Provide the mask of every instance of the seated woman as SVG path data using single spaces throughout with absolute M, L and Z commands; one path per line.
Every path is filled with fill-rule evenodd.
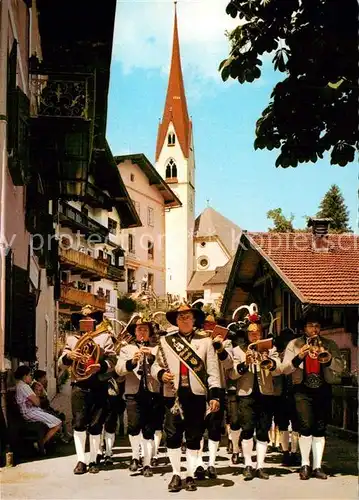
M 44 452 L 44 446 L 61 428 L 62 423 L 60 419 L 53 415 L 45 411 L 40 408 L 40 401 L 30 386 L 32 379 L 30 373 L 30 368 L 23 365 L 18 367 L 14 374 L 17 381 L 16 388 L 16 401 L 20 409 L 20 411 L 24 419 L 33 422 L 43 422 L 49 429 L 47 433 L 39 444 L 40 451 Z

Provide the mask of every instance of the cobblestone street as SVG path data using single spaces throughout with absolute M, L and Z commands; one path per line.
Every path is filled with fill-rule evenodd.
M 111 470 L 103 470 L 97 475 L 74 476 L 72 472 L 75 461 L 72 443 L 61 450 L 62 456 L 24 463 L 12 468 L 2 470 L 2 487 L 1 496 L 2 500 L 16 499 L 20 500 L 93 499 L 157 499 L 174 498 L 213 499 L 288 499 L 336 499 L 349 500 L 357 498 L 357 449 L 356 444 L 328 437 L 324 465 L 329 475 L 327 482 L 314 479 L 300 482 L 295 469 L 288 469 L 279 465 L 279 454 L 270 454 L 267 459 L 268 471 L 272 474 L 269 482 L 255 479 L 251 482 L 244 482 L 241 473 L 241 466 L 237 467 L 230 466 L 229 456 L 224 447 L 221 448 L 217 463 L 218 479 L 198 482 L 198 490 L 193 493 L 182 491 L 176 495 L 167 493 L 167 485 L 171 477 L 170 470 L 166 463 L 165 454 L 161 454 L 161 466 L 155 469 L 153 478 L 144 478 L 139 474 L 130 474 L 127 468 L 131 452 L 126 441 L 119 443 L 115 449 L 115 464 Z

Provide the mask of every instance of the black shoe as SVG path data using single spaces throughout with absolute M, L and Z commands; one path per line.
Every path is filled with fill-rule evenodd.
M 254 470 L 252 466 L 246 466 L 243 472 L 244 480 L 248 481 L 254 479 L 255 475 L 255 474 Z
M 176 475 L 174 475 L 171 480 L 168 486 L 168 487 L 169 492 L 179 492 L 182 488 L 182 482 L 180 476 Z
M 291 453 L 291 466 L 292 466 L 296 467 L 301 465 L 301 458 L 299 453 Z
M 214 466 L 209 466 L 207 469 L 207 474 L 210 479 L 216 479 L 217 477 L 217 475 L 216 470 Z
M 231 440 L 229 440 L 227 446 L 227 452 L 228 454 L 232 454 L 233 452 L 233 444 Z
M 101 454 L 97 454 L 96 459 L 96 464 L 99 465 L 100 465 L 100 464 L 103 459 L 103 455 Z
M 114 462 L 112 457 L 110 456 L 106 456 L 104 460 L 104 462 L 105 466 L 109 467 L 113 466 Z
M 143 476 L 146 477 L 151 477 L 153 476 L 153 472 L 152 472 L 150 467 L 148 466 L 144 466 L 143 471 Z
M 195 471 L 194 475 L 197 480 L 204 480 L 205 478 L 205 471 L 203 467 L 202 466 L 198 466 Z
M 308 480 L 311 476 L 311 467 L 307 465 L 305 465 L 301 467 L 299 471 L 299 475 L 301 480 Z
M 260 479 L 268 480 L 269 479 L 269 475 L 263 470 L 265 469 L 260 468 L 256 470 L 256 476 Z
M 129 469 L 132 472 L 136 472 L 138 470 L 139 466 L 139 460 L 137 459 L 132 459 L 130 464 Z
M 291 456 L 289 452 L 290 451 L 284 451 L 282 457 L 282 465 L 286 466 L 290 466 L 292 463 Z
M 157 467 L 159 464 L 159 459 L 157 457 L 153 457 L 151 460 L 151 466 L 153 467 Z
M 323 479 L 323 480 L 327 479 L 327 476 L 321 468 L 317 468 L 313 470 L 312 477 L 318 478 L 319 479 Z
M 265 453 L 270 454 L 274 452 L 275 452 L 276 448 L 274 446 L 270 445 L 267 448 L 267 452 Z
M 187 477 L 185 482 L 186 484 L 185 488 L 187 492 L 188 491 L 196 491 L 197 489 L 197 487 L 194 478 L 190 477 Z
M 231 459 L 232 463 L 235 465 L 239 464 L 239 453 L 233 453 Z
M 94 474 L 100 473 L 99 472 L 100 470 L 97 464 L 95 463 L 97 462 L 93 462 L 89 463 L 89 465 L 88 472 Z
M 75 475 L 79 475 L 84 474 L 87 472 L 87 468 L 86 464 L 80 461 L 79 461 L 75 467 L 73 471 Z

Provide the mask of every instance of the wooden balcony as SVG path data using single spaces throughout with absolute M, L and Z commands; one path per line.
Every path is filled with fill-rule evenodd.
M 75 306 L 80 308 L 88 304 L 93 306 L 96 310 L 105 311 L 106 309 L 106 298 L 100 298 L 90 293 L 65 285 L 61 285 L 61 289 L 60 302 L 71 306 Z
M 109 232 L 108 228 L 107 228 L 67 203 L 63 201 L 60 201 L 58 207 L 58 211 L 59 221 L 62 227 L 68 228 L 75 232 L 79 230 L 83 234 L 88 238 L 96 235 L 96 242 L 106 242 L 108 238 Z
M 60 254 L 61 270 L 71 270 L 75 274 L 80 274 L 81 278 L 88 279 L 92 281 L 98 281 L 108 276 L 108 264 L 105 260 L 96 259 L 85 253 L 72 249 L 60 249 Z
M 112 265 L 108 265 L 108 279 L 109 279 L 115 282 L 125 282 L 126 280 L 126 273 L 125 269 L 122 269 Z

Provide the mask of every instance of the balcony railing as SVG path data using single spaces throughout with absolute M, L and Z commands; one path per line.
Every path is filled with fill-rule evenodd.
M 113 281 L 118 282 L 125 282 L 126 278 L 126 274 L 125 270 L 109 264 L 108 269 L 108 278 Z
M 108 271 L 108 264 L 104 260 L 96 259 L 91 256 L 73 249 L 60 249 L 60 260 L 62 264 L 62 268 L 68 268 L 74 270 L 72 271 L 78 270 L 82 278 L 103 278 L 107 277 Z
M 68 227 L 74 230 L 78 230 L 87 237 L 95 235 L 99 238 L 95 242 L 106 242 L 108 238 L 109 231 L 106 227 L 92 219 L 77 209 L 65 202 L 61 201 L 58 206 L 59 218 L 60 224 L 64 227 Z
M 100 298 L 88 292 L 82 291 L 70 286 L 61 285 L 61 289 L 60 302 L 71 305 L 82 307 L 88 304 L 92 306 L 97 310 L 104 311 L 106 310 L 106 298 Z
M 57 74 L 43 75 L 31 74 L 30 86 L 34 97 L 36 101 L 37 117 L 68 118 L 73 118 L 89 120 L 93 118 L 94 88 L 95 90 L 94 76 L 87 74 Z

